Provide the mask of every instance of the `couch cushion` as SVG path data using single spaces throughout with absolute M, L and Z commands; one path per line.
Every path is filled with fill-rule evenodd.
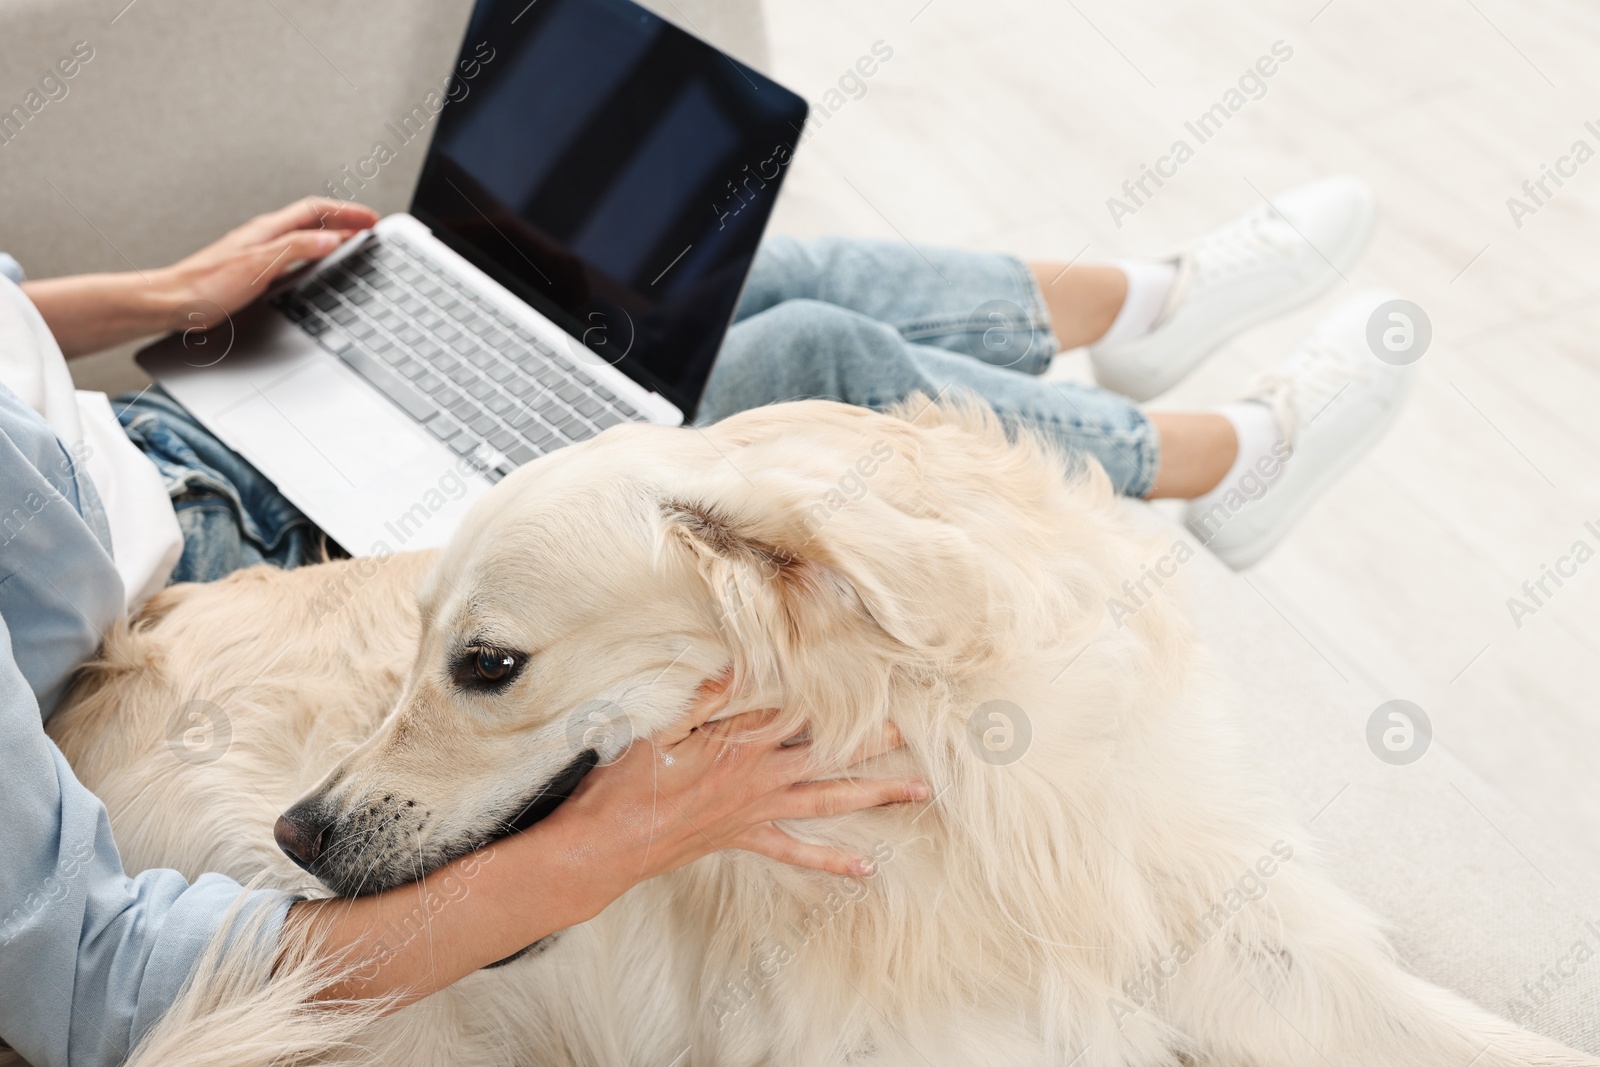
M 80 41 L 91 56 L 15 134 L 0 142 L 0 249 L 14 255 L 34 278 L 88 271 L 121 271 L 165 265 L 209 242 L 249 217 L 312 193 L 322 193 L 386 144 L 395 157 L 343 194 L 387 213 L 405 208 L 425 153 L 426 135 L 401 142 L 390 127 L 422 105 L 452 68 L 471 7 L 468 0 L 369 0 L 332 4 L 301 0 L 219 5 L 208 0 L 120 0 L 111 6 L 79 0 L 20 0 L 7 5 L 0 43 L 0 114 L 21 103 Z M 760 0 L 647 0 L 649 5 L 758 67 L 767 61 Z M 74 364 L 79 385 L 112 391 L 144 383 L 125 350 Z

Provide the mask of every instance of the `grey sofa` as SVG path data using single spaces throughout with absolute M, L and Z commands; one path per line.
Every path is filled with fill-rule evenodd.
M 405 0 L 330 4 L 293 0 L 132 0 L 0 0 L 0 115 L 21 104 L 46 75 L 56 73 L 61 86 L 27 122 L 0 120 L 0 248 L 16 257 L 32 276 L 151 267 L 171 262 L 254 214 L 318 192 L 387 137 L 386 124 L 411 112 L 450 70 L 472 5 L 462 0 Z M 760 5 L 726 0 L 647 0 L 649 5 L 757 67 L 767 62 Z M 381 213 L 405 208 L 426 144 L 417 138 L 358 193 Z M 145 382 L 128 358 L 132 347 L 76 363 L 79 385 L 113 392 Z M 93 56 L 62 80 L 56 65 L 83 41 Z
M 247 217 L 313 191 L 370 149 L 387 121 L 408 111 L 449 68 L 469 7 L 465 0 L 317 3 L 306 0 L 55 0 L 0 0 L 0 111 L 17 102 L 81 40 L 94 49 L 66 89 L 0 145 L 0 243 L 35 275 L 154 266 L 172 260 Z M 1367 719 L 1383 697 L 1344 680 L 1254 589 L 1200 551 L 1183 572 L 1199 627 L 1237 689 L 1241 716 L 1251 725 L 1265 767 L 1318 839 L 1340 881 L 1392 923 L 1395 946 L 1411 968 L 1501 1013 L 1580 1048 L 1600 1053 L 1600 873 L 1569 856 L 1439 746 L 1408 767 L 1386 764 L 1368 748 Z M 767 61 L 761 10 L 746 0 L 655 0 L 663 12 L 761 67 Z M 382 212 L 403 207 L 421 160 L 420 143 L 412 143 L 360 193 Z M 79 362 L 79 384 L 111 391 L 141 382 L 123 350 Z M 1146 522 L 1166 523 L 1162 514 L 1144 508 Z

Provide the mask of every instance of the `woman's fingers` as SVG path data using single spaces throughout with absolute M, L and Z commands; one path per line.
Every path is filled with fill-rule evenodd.
M 835 874 L 863 877 L 873 873 L 873 864 L 867 858 L 843 849 L 811 844 L 799 841 L 770 824 L 766 824 L 751 829 L 738 843 L 739 847 L 791 865 L 819 870 Z
M 888 752 L 903 746 L 904 742 L 897 725 L 888 721 L 877 736 L 866 740 L 854 753 L 848 766 L 854 766 Z
M 702 722 L 696 729 L 696 735 L 711 741 L 749 746 L 766 745 L 776 746 L 780 739 L 772 727 L 784 714 L 780 709 L 760 709 L 740 713 L 710 722 Z
M 326 198 L 311 198 L 311 212 L 317 220 L 311 225 L 322 228 L 357 231 L 370 228 L 379 221 L 378 213 L 365 205 L 346 201 L 330 200 Z
M 235 230 L 234 234 L 246 243 L 262 243 L 296 230 L 359 230 L 369 228 L 378 221 L 377 213 L 364 205 L 322 197 L 307 197 L 275 211 L 256 217 Z
M 654 743 L 658 748 L 669 749 L 681 743 L 691 736 L 709 720 L 725 708 L 728 701 L 727 688 L 731 678 L 731 671 L 725 670 L 720 675 L 704 679 L 697 688 L 695 695 L 679 720 L 655 737 Z
M 803 819 L 828 817 L 889 804 L 926 800 L 932 793 L 925 782 L 915 778 L 894 778 L 890 779 L 833 779 L 798 783 L 774 795 L 762 812 L 772 819 Z
M 728 690 L 732 677 L 732 669 L 726 669 L 718 675 L 704 679 L 697 688 L 695 696 L 686 713 L 686 724 L 688 729 L 698 728 L 724 709 L 728 702 Z
M 310 260 L 320 259 L 333 251 L 348 238 L 350 232 L 339 230 L 299 230 L 262 246 L 253 257 L 260 265 L 249 284 L 258 290 Z

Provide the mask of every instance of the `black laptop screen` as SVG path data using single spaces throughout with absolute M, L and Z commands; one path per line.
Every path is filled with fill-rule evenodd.
M 692 415 L 731 316 L 807 113 L 801 98 L 627 0 L 479 0 L 465 39 L 457 80 L 440 118 L 411 210 L 441 238 L 606 360 Z

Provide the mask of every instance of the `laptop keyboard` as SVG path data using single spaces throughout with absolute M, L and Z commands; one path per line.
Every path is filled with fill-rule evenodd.
M 527 461 L 567 444 L 585 439 L 612 425 L 641 418 L 636 408 L 578 370 L 571 356 L 550 346 L 448 274 L 401 238 L 379 237 L 302 286 L 274 297 L 273 305 L 459 455 L 496 482 Z

